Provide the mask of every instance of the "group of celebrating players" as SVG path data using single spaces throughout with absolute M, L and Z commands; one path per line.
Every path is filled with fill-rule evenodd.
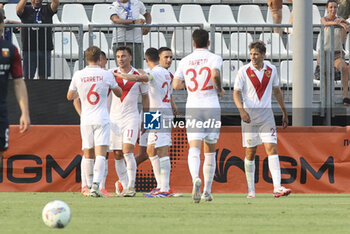
M 194 120 L 203 122 L 207 120 L 220 121 L 221 116 L 219 98 L 225 94 L 221 81 L 222 58 L 208 51 L 209 41 L 208 32 L 202 29 L 196 29 L 192 35 L 195 51 L 181 60 L 174 76 L 168 70 L 172 61 L 172 52 L 168 47 L 146 49 L 145 58 L 149 69 L 143 70 L 131 67 L 132 55 L 130 47 L 121 46 L 116 49 L 117 68 L 105 70 L 106 58 L 98 47 L 92 46 L 85 51 L 85 56 L 88 66 L 74 74 L 67 95 L 68 100 L 74 100 L 74 105 L 81 118 L 80 128 L 84 155 L 81 165 L 82 169 L 82 192 L 84 196 L 98 197 L 113 196 L 106 191 L 105 184 L 108 168 L 106 157 L 109 151 L 114 151 L 115 167 L 119 180 L 115 183 L 117 196 L 131 197 L 135 196 L 135 182 L 137 165 L 146 159 L 150 159 L 157 185 L 146 197 L 163 197 L 182 196 L 170 189 L 170 181 L 171 164 L 168 150 L 171 145 L 171 128 L 151 131 L 143 129 L 138 108 L 138 97 L 142 97 L 143 112 L 161 113 L 163 121 L 171 122 L 178 111 L 172 95 L 173 90 L 186 89 L 188 94 L 186 105 L 186 121 Z M 253 43 L 249 46 L 251 62 L 240 69 L 235 81 L 234 100 L 242 119 L 242 133 L 243 145 L 246 149 L 245 168 L 248 186 L 248 198 L 255 198 L 254 176 L 255 168 L 254 159 L 257 145 L 264 143 L 269 159 L 269 168 L 272 176 L 274 188 L 273 195 L 277 197 L 290 195 L 291 190 L 281 186 L 281 175 L 277 150 L 277 136 L 274 118 L 271 108 L 271 95 L 274 94 L 283 112 L 283 126 L 287 127 L 288 119 L 279 85 L 275 66 L 263 62 L 266 50 L 264 43 L 259 41 Z M 187 138 L 189 143 L 188 164 L 193 184 L 192 199 L 196 203 L 213 200 L 211 189 L 216 167 L 216 146 L 220 133 L 220 127 L 200 129 L 187 128 Z M 204 146 L 204 161 L 203 166 L 204 188 L 201 194 L 202 181 L 199 176 L 202 142 Z M 135 158 L 134 149 L 138 137 L 139 139 L 140 153 Z

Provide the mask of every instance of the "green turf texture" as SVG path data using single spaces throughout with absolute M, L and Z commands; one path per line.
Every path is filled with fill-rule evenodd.
M 111 233 L 209 233 L 217 234 L 226 233 L 350 233 L 350 194 L 292 194 L 288 197 L 273 198 L 271 194 L 257 194 L 256 199 L 246 199 L 244 194 L 214 194 L 214 200 L 210 202 L 193 203 L 190 194 L 186 194 L 181 198 L 144 198 L 140 192 L 133 198 L 85 198 L 79 193 L 0 193 L 0 233 L 81 233 L 96 233 L 100 234 Z M 41 212 L 46 203 L 56 199 L 65 201 L 70 207 L 72 212 L 72 219 L 68 226 L 63 229 L 53 229 L 45 226 L 41 218 Z

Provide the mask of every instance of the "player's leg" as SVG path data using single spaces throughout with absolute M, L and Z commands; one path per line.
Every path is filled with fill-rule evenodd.
M 203 167 L 204 185 L 202 198 L 206 201 L 212 201 L 213 199 L 211 192 L 212 183 L 214 178 L 216 166 L 216 147 L 217 139 L 212 139 L 206 138 L 204 142 L 204 155 L 205 159 L 204 160 Z
M 0 124 L 0 172 L 4 171 L 3 170 L 3 159 L 4 151 L 6 151 L 8 147 L 9 137 L 9 127 L 7 123 L 5 123 Z M 4 121 L 7 122 L 7 121 L 8 120 Z
M 254 198 L 255 196 L 255 156 L 257 148 L 257 144 L 258 145 L 262 143 L 259 135 L 258 132 L 259 129 L 251 124 L 248 124 L 244 122 L 242 122 L 242 144 L 245 149 L 245 159 L 244 161 L 246 178 L 247 182 L 248 189 L 248 193 L 247 198 Z
M 80 126 L 82 141 L 82 147 L 84 152 L 84 156 L 85 158 L 83 161 L 83 165 L 82 167 L 84 171 L 86 182 L 87 185 L 89 189 L 91 189 L 93 178 L 93 169 L 94 165 L 95 153 L 93 147 L 94 147 L 93 128 L 91 125 L 82 125 Z
M 246 147 L 245 150 L 245 158 L 244 162 L 246 179 L 247 180 L 248 192 L 247 198 L 254 198 L 255 196 L 255 156 L 257 148 L 257 146 L 253 147 Z
M 109 152 L 106 153 L 105 167 L 105 171 L 103 175 L 102 179 L 100 183 L 100 190 L 103 195 L 107 197 L 111 197 L 115 196 L 111 194 L 107 191 L 106 186 L 106 180 L 108 173 L 108 166 Z
M 202 140 L 195 139 L 191 140 L 188 133 L 187 135 L 189 140 L 189 146 L 190 146 L 188 154 L 188 164 L 193 183 L 192 198 L 193 199 L 195 203 L 199 203 L 201 198 L 201 194 L 200 190 L 201 184 L 202 183 L 200 177 L 199 179 L 200 159 L 200 154 L 202 142 Z
M 147 146 L 147 153 L 149 157 L 152 167 L 155 179 L 156 179 L 156 184 L 157 182 L 156 188 L 153 189 L 149 192 L 152 193 L 160 191 L 161 182 L 160 175 L 160 164 L 159 157 L 156 153 L 155 146 L 155 142 L 151 143 Z M 154 135 L 152 133 L 150 137 L 154 137 Z
M 341 77 L 343 92 L 343 104 L 346 105 L 350 105 L 350 100 L 348 95 L 348 91 L 349 71 L 349 65 L 341 58 L 339 58 L 334 61 L 334 67 L 336 67 L 340 72 L 341 70 L 342 77 Z
M 134 145 L 129 143 L 124 143 L 123 146 L 123 155 L 126 162 L 127 173 L 128 179 L 127 189 L 124 196 L 128 196 L 127 197 L 131 196 L 135 196 L 136 194 L 135 190 L 136 172 L 137 169 L 136 162 L 134 155 Z
M 282 0 L 269 0 L 268 2 L 269 10 L 270 10 L 272 14 L 273 22 L 275 24 L 281 24 L 282 20 Z M 280 28 L 276 28 L 275 26 L 274 31 L 274 33 L 279 33 L 281 32 Z
M 84 154 L 82 157 L 80 167 L 81 165 L 81 192 L 84 196 L 88 196 L 89 192 L 89 187 L 88 187 L 86 175 L 85 170 L 85 161 L 86 159 Z
M 139 150 L 138 155 L 135 156 L 135 161 L 136 159 L 137 166 L 141 164 L 143 162 L 148 159 L 147 149 L 148 133 L 149 132 L 144 132 L 143 134 L 141 130 L 139 136 Z
M 165 193 L 163 192 L 168 193 L 170 189 L 170 180 L 171 164 L 168 149 L 169 151 L 169 147 L 170 146 L 167 145 L 163 146 L 156 148 L 156 151 L 159 158 L 160 179 L 160 192 Z

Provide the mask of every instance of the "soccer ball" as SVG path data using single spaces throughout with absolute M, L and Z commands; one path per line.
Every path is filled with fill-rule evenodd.
M 64 202 L 59 200 L 55 200 L 46 204 L 46 205 L 43 209 L 42 214 L 42 218 L 45 224 L 50 227 L 53 228 L 64 228 L 70 222 L 71 216 L 71 212 L 69 206 Z

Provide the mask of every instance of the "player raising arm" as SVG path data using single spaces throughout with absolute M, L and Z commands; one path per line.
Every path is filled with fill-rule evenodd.
M 255 178 L 254 180 L 255 170 L 255 157 L 257 146 L 263 143 L 268 157 L 268 163 L 274 187 L 273 196 L 277 198 L 281 196 L 286 196 L 290 194 L 291 190 L 281 186 L 281 174 L 279 161 L 279 157 L 277 151 L 277 135 L 274 117 L 271 106 L 271 101 L 272 91 L 279 104 L 283 114 L 282 120 L 284 129 L 288 126 L 288 118 L 283 99 L 282 93 L 279 87 L 276 67 L 270 64 L 266 64 L 264 60 L 266 49 L 264 42 L 258 41 L 249 44 L 251 62 L 240 69 L 235 80 L 233 98 L 241 117 L 243 147 L 245 147 L 246 156 L 245 159 L 245 170 L 248 187 L 248 193 L 247 198 L 255 198 Z M 241 94 L 243 98 L 243 104 L 242 106 Z
M 194 52 L 182 59 L 176 72 L 173 84 L 175 90 L 183 89 L 186 87 L 188 95 L 186 104 L 186 126 L 187 136 L 189 143 L 188 163 L 190 172 L 192 177 L 193 185 L 192 197 L 195 203 L 199 203 L 201 198 L 207 201 L 212 201 L 213 197 L 211 193 L 211 189 L 216 167 L 216 144 L 220 134 L 221 120 L 221 110 L 218 96 L 219 97 L 223 96 L 225 92 L 221 85 L 221 81 L 220 72 L 222 64 L 222 58 L 212 53 L 208 50 L 209 43 L 209 36 L 208 32 L 202 29 L 197 29 L 192 34 L 193 40 Z M 204 182 L 204 192 L 202 198 L 200 189 L 202 181 L 199 177 L 200 159 L 200 155 L 202 144 L 204 140 L 204 154 L 205 158 L 203 166 Z M 195 121 L 203 123 L 211 118 L 215 124 L 215 128 L 196 128 L 196 123 L 190 126 L 187 123 L 192 123 Z
M 90 196 L 95 197 L 101 197 L 104 195 L 100 192 L 99 185 L 105 171 L 105 158 L 109 144 L 109 136 L 110 132 L 109 116 L 107 106 L 107 95 L 110 88 L 116 96 L 122 96 L 122 91 L 118 86 L 111 72 L 103 70 L 99 65 L 101 50 L 95 46 L 91 46 L 85 51 L 85 55 L 88 65 L 87 67 L 82 70 L 76 72 L 73 77 L 67 94 L 67 100 L 73 100 L 80 97 L 81 103 L 81 118 L 80 125 L 82 141 L 82 146 L 86 158 L 84 167 L 87 180 L 87 184 L 90 189 Z

